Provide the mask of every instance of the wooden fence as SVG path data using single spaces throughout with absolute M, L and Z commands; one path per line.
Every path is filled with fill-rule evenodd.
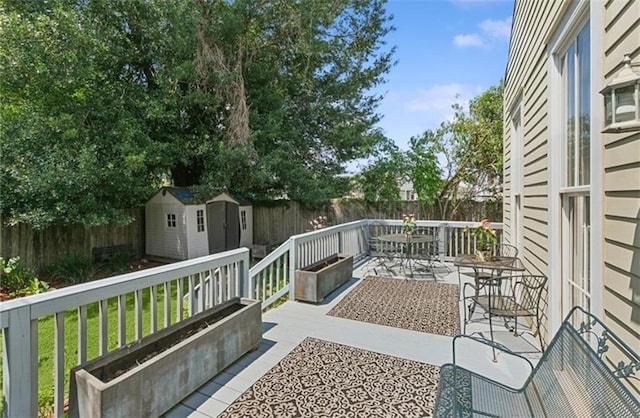
M 0 256 L 6 257 L 19 256 L 26 265 L 39 270 L 52 265 L 67 254 L 77 253 L 91 255 L 92 248 L 97 247 L 130 244 L 138 257 L 144 257 L 145 251 L 144 207 L 125 211 L 135 220 L 127 226 L 107 225 L 98 227 L 70 226 L 53 227 L 43 230 L 35 230 L 27 225 L 9 226 L 0 224 Z M 296 202 L 290 201 L 255 203 L 253 213 L 254 244 L 274 244 L 283 242 L 293 235 L 313 230 L 312 221 L 321 216 L 326 217 L 326 226 L 335 225 L 363 219 L 402 219 L 404 213 L 413 213 L 419 220 L 439 220 L 434 217 L 436 211 L 417 202 L 406 201 L 395 204 L 383 204 L 376 206 L 369 206 L 358 200 L 336 199 L 331 203 L 317 209 L 308 209 Z M 461 217 L 448 221 L 476 221 L 485 216 L 496 222 L 502 222 L 502 202 L 475 202 L 463 208 Z
M 0 255 L 4 257 L 20 256 L 24 264 L 37 270 L 53 265 L 58 260 L 68 254 L 77 253 L 91 256 L 92 248 L 97 247 L 130 244 L 134 250 L 137 256 L 142 256 L 145 250 L 144 245 L 144 207 L 124 211 L 126 214 L 133 217 L 134 221 L 125 226 L 113 225 L 107 225 L 96 227 L 87 227 L 80 225 L 51 227 L 43 230 L 35 230 L 28 225 L 20 224 L 16 226 L 8 226 L 2 222 L 0 229 Z
M 254 244 L 274 244 L 283 242 L 293 235 L 308 231 L 313 230 L 312 222 L 320 217 L 326 217 L 326 226 L 335 225 L 363 219 L 402 219 L 404 214 L 413 213 L 419 220 L 438 220 L 434 208 L 428 207 L 416 201 L 405 201 L 395 204 L 381 204 L 376 207 L 364 204 L 361 200 L 336 199 L 332 203 L 317 209 L 308 209 L 293 201 L 287 201 L 263 203 L 254 203 L 253 216 Z M 462 215 L 456 219 L 448 219 L 448 221 L 478 221 L 485 216 L 495 222 L 502 222 L 502 202 L 472 202 L 460 211 Z

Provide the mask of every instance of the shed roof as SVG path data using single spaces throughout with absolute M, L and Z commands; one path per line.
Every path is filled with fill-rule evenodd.
M 253 204 L 249 200 L 245 199 L 242 195 L 238 193 L 223 192 L 218 195 L 207 201 L 207 202 L 224 201 L 232 201 L 236 203 L 240 206 L 250 206 Z
M 201 204 L 202 202 L 196 199 L 194 193 L 186 187 L 164 186 L 157 192 L 163 194 L 169 193 L 174 196 L 177 200 L 186 205 Z
M 230 193 L 224 192 L 214 197 L 207 199 L 197 199 L 194 193 L 188 187 L 164 186 L 157 193 L 169 193 L 175 197 L 179 201 L 185 205 L 203 204 L 206 201 L 216 200 L 218 198 L 225 195 L 237 202 L 239 206 L 252 206 L 251 202 L 245 198 L 239 193 Z

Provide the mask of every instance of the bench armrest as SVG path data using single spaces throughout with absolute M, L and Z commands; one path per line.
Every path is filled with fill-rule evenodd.
M 488 340 L 484 338 L 473 335 L 469 335 L 459 334 L 454 337 L 452 342 L 453 348 L 453 364 L 457 366 L 456 359 L 456 344 L 459 339 L 467 339 L 490 347 L 503 352 L 510 355 L 521 359 L 525 361 L 530 368 L 532 373 L 534 369 L 532 362 L 527 358 L 519 354 L 512 351 L 505 346 L 501 344 Z

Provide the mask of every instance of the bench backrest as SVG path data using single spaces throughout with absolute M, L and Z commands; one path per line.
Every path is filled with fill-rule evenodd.
M 552 340 L 527 381 L 524 388 L 535 416 L 599 416 L 636 417 L 640 416 L 640 356 L 632 350 L 597 318 L 576 306 L 569 314 Z

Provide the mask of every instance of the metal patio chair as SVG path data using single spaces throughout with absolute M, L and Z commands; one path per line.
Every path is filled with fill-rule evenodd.
M 488 317 L 491 341 L 494 341 L 494 330 L 493 317 L 502 317 L 507 328 L 518 337 L 518 319 L 529 317 L 535 322 L 536 330 L 533 334 L 537 334 L 542 348 L 543 346 L 542 335 L 540 331 L 540 324 L 541 316 L 540 309 L 541 297 L 547 281 L 547 277 L 542 275 L 525 275 L 499 276 L 476 280 L 479 284 L 465 283 L 463 291 L 463 299 L 465 303 L 463 333 L 466 333 L 466 325 L 472 321 L 472 317 L 476 306 L 480 306 Z M 477 285 L 483 286 L 485 290 L 484 294 L 478 291 Z M 467 289 L 471 289 L 473 294 L 467 297 Z M 509 326 L 509 320 L 513 320 L 513 326 Z M 466 307 L 467 301 L 473 309 Z
M 373 265 L 368 268 L 368 272 L 373 271 L 375 275 L 380 275 L 382 273 L 389 273 L 391 276 L 396 274 L 393 268 L 398 264 L 397 259 L 397 255 L 389 244 L 379 240 L 379 236 L 387 234 L 389 230 L 388 226 L 379 222 L 372 222 L 368 228 L 368 252 L 372 260 Z

